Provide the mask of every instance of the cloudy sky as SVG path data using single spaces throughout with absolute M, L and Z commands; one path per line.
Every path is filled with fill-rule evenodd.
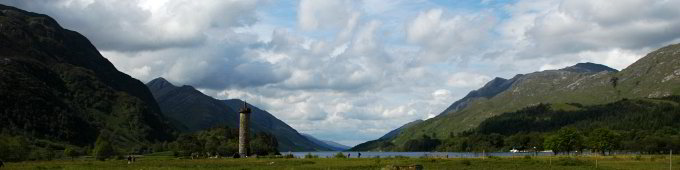
M 379 137 L 390 130 L 417 119 L 426 119 L 437 115 L 451 103 L 495 77 L 509 78 L 516 74 L 564 67 L 581 62 L 601 63 L 617 69 L 623 69 L 653 49 L 680 41 L 680 0 L 459 0 L 455 1 L 397 0 L 366 0 L 362 1 L 326 0 L 276 1 L 240 0 L 152 0 L 148 1 L 126 0 L 0 0 L 1 3 L 52 16 L 66 28 L 80 32 L 89 38 L 104 56 L 120 70 L 144 82 L 163 76 L 176 85 L 191 85 L 218 99 L 241 98 L 267 110 L 301 132 L 348 145 L 353 145 Z

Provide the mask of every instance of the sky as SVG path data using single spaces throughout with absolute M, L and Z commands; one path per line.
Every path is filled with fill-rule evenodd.
M 46 0 L 0 0 L 0 3 L 52 16 L 65 28 L 77 31 L 86 36 L 117 69 L 145 83 L 161 76 L 176 85 L 190 85 L 217 99 L 243 99 L 271 113 L 300 132 L 351 146 L 380 137 L 389 131 L 414 120 L 434 117 L 451 104 L 495 77 L 510 78 L 516 74 L 562 68 L 581 62 L 600 63 L 616 69 L 623 69 L 652 50 L 680 41 L 680 0 L 439 0 L 305 0 L 295 1 L 261 0 Z

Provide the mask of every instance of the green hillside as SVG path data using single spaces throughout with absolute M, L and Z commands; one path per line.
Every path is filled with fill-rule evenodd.
M 663 98 L 647 99 L 625 99 L 615 102 L 606 104 L 586 106 L 574 103 L 569 104 L 578 109 L 567 111 L 560 109 L 552 104 L 541 104 L 529 107 L 513 112 L 504 113 L 490 118 L 484 121 L 475 129 L 447 137 L 439 141 L 440 145 L 436 145 L 436 150 L 445 151 L 507 151 L 511 149 L 532 150 L 534 146 L 539 150 L 547 149 L 557 152 L 563 152 L 583 150 L 600 151 L 618 151 L 641 152 L 651 154 L 667 153 L 671 149 L 676 150 L 680 148 L 680 124 L 676 123 L 680 120 L 680 96 L 671 96 Z M 402 149 L 411 150 L 418 147 L 410 146 L 408 142 Z
M 503 86 L 496 79 L 471 94 L 488 94 L 486 95 L 475 95 L 461 99 L 440 115 L 409 128 L 404 129 L 401 134 L 389 142 L 399 146 L 404 144 L 411 139 L 416 139 L 424 135 L 435 135 L 439 137 L 447 136 L 477 127 L 480 123 L 488 118 L 504 112 L 509 112 L 541 103 L 580 103 L 586 105 L 602 104 L 616 101 L 625 98 L 660 97 L 680 94 L 680 45 L 676 44 L 665 47 L 650 53 L 641 59 L 620 72 L 616 72 L 605 68 L 591 69 L 592 64 L 579 64 L 565 69 L 536 72 L 523 75 L 518 75 L 508 80 L 500 79 L 507 84 Z M 489 87 L 494 85 L 503 89 Z M 455 105 L 458 103 L 464 103 L 464 105 Z M 496 90 L 501 92 L 492 92 Z
M 76 32 L 64 29 L 53 19 L 45 15 L 28 12 L 8 6 L 0 5 L 0 109 L 0 127 L 4 144 L 21 141 L 19 146 L 26 147 L 31 146 L 33 151 L 60 149 L 70 146 L 91 147 L 99 136 L 106 138 L 117 148 L 130 149 L 155 142 L 173 139 L 174 128 L 168 125 L 150 92 L 141 82 L 119 71 L 106 59 L 98 51 L 85 37 Z

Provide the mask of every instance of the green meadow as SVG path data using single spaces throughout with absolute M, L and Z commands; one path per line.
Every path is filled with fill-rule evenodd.
M 312 169 L 390 169 L 389 167 L 399 166 L 422 165 L 424 169 L 467 169 L 472 170 L 481 169 L 501 169 L 544 170 L 552 169 L 556 170 L 565 169 L 573 170 L 584 169 L 601 169 L 606 170 L 610 169 L 643 170 L 657 169 L 661 170 L 670 168 L 668 155 L 645 155 L 641 156 L 631 155 L 624 156 L 552 156 L 530 157 L 495 157 L 473 158 L 399 158 L 311 158 L 307 159 L 299 158 L 252 158 L 238 159 L 228 158 L 206 159 L 181 159 L 165 156 L 146 156 L 138 158 L 136 162 L 128 165 L 127 160 L 117 160 L 97 161 L 90 158 L 79 158 L 75 160 L 30 161 L 15 163 L 6 163 L 4 169 L 102 169 L 142 169 L 146 170 L 159 169 L 165 170 L 180 169 L 268 169 L 285 170 Z M 680 169 L 680 160 L 673 158 L 672 169 Z

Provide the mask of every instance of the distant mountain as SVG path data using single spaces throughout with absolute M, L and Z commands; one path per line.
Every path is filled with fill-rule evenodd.
M 221 125 L 226 125 L 233 128 L 238 128 L 239 114 L 237 110 L 243 106 L 244 101 L 236 99 L 228 100 L 218 100 L 204 94 L 190 86 L 183 86 L 179 87 L 174 85 L 163 78 L 157 78 L 147 83 L 147 85 L 160 107 L 164 114 L 168 116 L 177 127 L 186 132 L 193 132 L 210 128 Z M 300 134 L 294 129 L 271 114 L 252 105 L 247 104 L 253 111 L 251 114 L 251 129 L 255 132 L 265 132 L 273 134 L 278 140 L 278 150 L 282 152 L 289 151 L 308 151 L 329 150 L 331 149 L 319 145 L 309 140 Z
M 132 148 L 158 141 L 173 140 L 173 128 L 167 123 L 150 92 L 143 83 L 119 71 L 106 59 L 98 51 L 87 38 L 76 32 L 62 28 L 55 20 L 46 15 L 28 12 L 12 7 L 0 5 L 0 109 L 0 127 L 3 133 L 26 136 L 30 139 L 48 140 L 50 144 L 61 143 L 79 146 L 91 146 L 99 135 L 103 135 L 119 148 Z
M 680 94 L 680 44 L 675 44 L 660 49 L 650 53 L 628 67 L 619 72 L 603 65 L 590 63 L 581 63 L 565 68 L 557 70 L 549 70 L 525 74 L 519 74 L 510 79 L 496 78 L 477 90 L 471 92 L 463 98 L 455 102 L 437 117 L 430 119 L 411 127 L 403 129 L 401 134 L 383 144 L 388 145 L 402 146 L 406 141 L 426 135 L 434 135 L 441 138 L 477 127 L 480 123 L 488 118 L 502 113 L 515 111 L 528 106 L 532 106 L 542 103 L 562 104 L 567 103 L 579 103 L 587 105 L 604 104 L 627 98 L 661 97 Z
M 401 132 L 405 129 L 413 126 L 423 122 L 424 121 L 419 119 L 405 124 L 396 129 L 393 130 L 387 133 L 378 139 L 369 141 L 359 144 L 355 146 L 348 150 L 355 151 L 380 151 L 393 150 L 395 146 L 390 142 L 392 140 L 402 133 Z
M 480 98 L 490 98 L 506 90 L 518 79 L 522 77 L 521 73 L 520 75 L 517 75 L 511 79 L 506 79 L 498 77 L 495 78 L 489 82 L 485 84 L 482 88 L 469 92 L 466 96 L 452 104 L 439 115 L 438 116 L 447 114 L 448 113 L 455 113 L 460 110 L 466 107 L 468 103 L 475 99 Z
M 342 151 L 346 150 L 350 148 L 349 146 L 344 145 L 331 141 L 325 140 L 321 140 L 314 137 L 308 134 L 300 133 L 304 136 L 311 141 L 324 147 L 332 149 L 334 151 Z
M 180 128 L 179 129 L 186 132 L 191 132 L 211 128 L 217 125 L 225 124 L 233 128 L 238 128 L 238 114 L 236 110 L 229 107 L 224 102 L 215 99 L 202 93 L 191 86 L 183 86 L 179 87 L 175 86 L 163 78 L 157 78 L 147 83 L 147 86 L 157 101 L 160 108 L 166 116 L 173 120 L 173 124 Z

